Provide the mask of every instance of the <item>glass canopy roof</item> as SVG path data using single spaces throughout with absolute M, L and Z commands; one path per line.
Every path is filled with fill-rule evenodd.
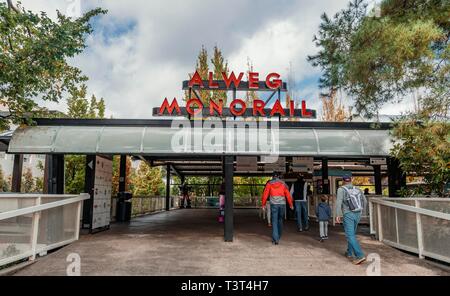
M 142 155 L 196 155 L 200 154 L 211 155 L 231 154 L 236 155 L 251 155 L 272 154 L 278 151 L 278 155 L 347 156 L 388 156 L 391 145 L 389 130 L 383 129 L 283 128 L 263 134 L 260 129 L 240 129 L 232 137 L 226 129 L 202 128 L 204 129 L 176 129 L 169 127 L 143 126 L 56 126 L 32 126 L 15 130 L 9 145 L 8 153 L 44 154 L 51 153 L 76 154 L 119 154 Z M 267 139 L 264 145 L 257 144 L 259 138 Z

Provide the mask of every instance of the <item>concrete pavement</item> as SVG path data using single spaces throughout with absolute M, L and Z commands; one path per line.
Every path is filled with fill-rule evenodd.
M 223 238 L 223 225 L 218 223 L 216 218 L 217 210 L 201 209 L 182 209 L 139 217 L 126 224 L 112 224 L 111 230 L 91 235 L 82 235 L 78 241 L 41 258 L 35 263 L 19 271 L 15 275 L 66 275 L 67 257 L 70 253 L 78 253 L 81 258 L 81 275 L 268 275 L 365 275 L 369 262 L 359 266 L 352 265 L 343 255 L 346 243 L 341 226 L 334 227 L 330 226 L 329 240 L 321 243 L 317 239 L 319 233 L 315 222 L 309 232 L 299 233 L 295 231 L 295 221 L 286 221 L 280 245 L 276 246 L 271 244 L 271 230 L 258 217 L 256 210 L 235 209 L 235 238 L 233 243 L 224 243 Z M 363 234 L 359 236 L 365 254 L 378 253 L 381 258 L 381 275 L 450 275 L 447 271 L 430 264 L 414 255 L 408 254 L 385 245 Z

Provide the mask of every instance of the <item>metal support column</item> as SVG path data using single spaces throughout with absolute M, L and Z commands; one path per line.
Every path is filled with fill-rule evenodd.
M 118 191 L 121 192 L 125 192 L 126 190 L 126 170 L 127 156 L 125 155 L 121 155 L 120 158 L 119 177 L 119 187 Z
M 64 194 L 64 154 L 55 154 L 53 155 L 46 155 L 46 161 L 45 168 L 47 176 L 47 180 L 46 189 L 48 194 Z
M 382 184 L 381 169 L 381 165 L 375 165 L 373 166 L 374 172 L 375 192 L 376 195 L 382 195 Z
M 64 154 L 53 154 L 46 156 L 46 161 L 45 168 L 47 175 L 47 186 L 48 194 L 64 194 Z M 64 219 L 63 212 L 59 209 L 50 209 L 48 212 L 48 216 L 38 223 L 46 225 L 46 236 L 45 241 L 50 242 L 59 241 L 63 240 L 64 236 L 64 230 L 59 226 L 64 223 Z
M 14 160 L 12 177 L 12 181 L 11 192 L 21 192 L 21 184 L 23 165 L 23 155 L 21 154 L 15 154 L 14 156 Z
M 329 177 L 328 170 L 328 159 L 326 158 L 322 158 L 322 183 L 323 189 L 322 194 L 330 194 L 330 189 L 328 175 Z
M 233 220 L 233 185 L 234 163 L 234 156 L 225 156 L 224 159 L 225 186 L 225 212 L 224 235 L 224 240 L 227 242 L 233 242 L 233 233 L 234 229 Z
M 165 208 L 167 212 L 168 211 L 170 210 L 170 176 L 170 172 L 171 170 L 170 165 L 167 165 L 166 168 L 166 204 Z
M 397 158 L 388 158 L 388 179 L 389 197 L 398 197 L 399 195 L 398 191 L 402 188 L 406 186 L 406 176 L 400 167 L 400 164 Z

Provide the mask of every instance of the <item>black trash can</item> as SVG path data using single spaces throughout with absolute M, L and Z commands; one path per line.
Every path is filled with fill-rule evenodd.
M 132 204 L 131 202 L 132 194 L 129 192 L 119 192 L 117 198 L 118 198 L 116 208 L 116 221 L 119 222 L 123 222 L 130 221 L 131 217 Z

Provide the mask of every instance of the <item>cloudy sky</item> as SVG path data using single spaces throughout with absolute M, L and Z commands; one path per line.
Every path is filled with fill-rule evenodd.
M 262 76 L 270 72 L 279 72 L 286 81 L 290 65 L 294 74 L 297 96 L 306 99 L 310 108 L 320 108 L 317 83 L 320 72 L 309 64 L 306 60 L 307 55 L 314 54 L 317 50 L 311 40 L 318 27 L 321 13 L 333 14 L 347 5 L 348 0 L 216 0 L 212 1 L 200 0 L 179 1 L 173 0 L 102 0 L 22 0 L 23 6 L 34 11 L 46 11 L 50 16 L 54 16 L 57 9 L 66 14 L 76 15 L 96 6 L 108 9 L 108 14 L 97 18 L 93 21 L 94 32 L 87 40 L 88 48 L 71 62 L 80 68 L 90 79 L 88 83 L 89 93 L 105 99 L 107 107 L 107 116 L 118 118 L 150 118 L 153 107 L 159 106 L 164 98 L 182 98 L 181 84 L 194 69 L 197 56 L 202 44 L 211 52 L 215 45 L 220 47 L 229 63 L 229 68 L 237 72 L 245 72 L 248 57 L 253 62 L 255 72 L 260 72 Z M 398 113 L 402 110 L 395 106 L 388 106 L 381 111 L 390 114 Z M 46 104 L 53 109 L 65 110 L 65 104 Z

